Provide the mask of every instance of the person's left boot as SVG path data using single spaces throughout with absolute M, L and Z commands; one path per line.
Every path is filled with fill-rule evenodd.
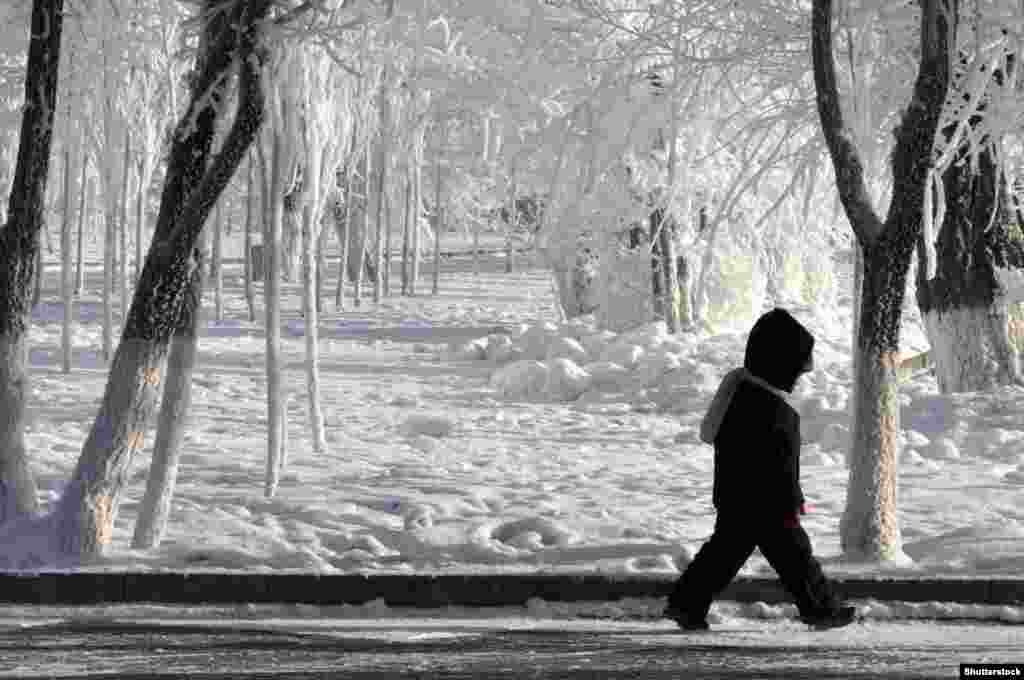
M 677 624 L 681 630 L 693 632 L 709 630 L 709 625 L 704 617 L 695 616 L 675 607 L 669 606 L 663 612 L 663 617 L 673 620 Z

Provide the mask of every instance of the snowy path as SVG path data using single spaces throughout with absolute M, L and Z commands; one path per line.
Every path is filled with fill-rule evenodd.
M 680 634 L 667 622 L 650 623 L 516 618 L 449 619 L 438 618 L 352 620 L 122 620 L 34 623 L 30 626 L 0 628 L 0 678 L 141 677 L 162 678 L 201 674 L 203 678 L 484 678 L 958 678 L 960 662 L 1024 662 L 1024 627 L 920 622 L 857 624 L 838 631 L 812 632 L 796 622 L 731 619 L 716 625 L 710 634 Z

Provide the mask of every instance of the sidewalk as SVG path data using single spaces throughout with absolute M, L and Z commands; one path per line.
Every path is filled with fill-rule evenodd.
M 532 599 L 560 602 L 613 601 L 625 598 L 659 598 L 668 596 L 675 579 L 667 577 L 552 574 L 408 575 L 345 575 L 221 573 L 43 573 L 35 574 L 0 574 L 0 602 L 39 605 L 78 605 L 139 602 L 187 604 L 296 603 L 320 605 L 361 604 L 379 600 L 390 606 L 428 608 L 451 606 L 483 607 L 496 606 L 524 606 Z M 1024 605 L 1024 578 L 980 579 L 929 578 L 915 579 L 833 578 L 838 594 L 849 599 L 874 599 L 882 601 L 945 602 L 992 605 Z M 743 578 L 735 580 L 718 599 L 771 604 L 790 601 L 776 579 Z

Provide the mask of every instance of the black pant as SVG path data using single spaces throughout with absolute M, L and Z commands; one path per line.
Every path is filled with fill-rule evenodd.
M 814 557 L 808 535 L 801 527 L 785 528 L 781 524 L 755 524 L 749 517 L 742 520 L 724 518 L 719 515 L 713 535 L 702 547 L 677 582 L 668 602 L 669 607 L 685 613 L 691 618 L 703 619 L 707 614 L 713 599 L 730 583 L 757 546 L 778 574 L 783 585 L 793 597 L 801 615 L 806 616 L 834 610 L 839 604 L 818 562 Z

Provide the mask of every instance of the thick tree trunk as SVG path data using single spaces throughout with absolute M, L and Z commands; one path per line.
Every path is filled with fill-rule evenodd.
M 840 527 L 842 551 L 847 555 L 891 562 L 907 561 L 903 552 L 897 512 L 898 462 L 898 434 L 900 430 L 900 405 L 898 399 L 898 339 L 908 262 L 902 266 L 887 259 L 893 244 L 884 237 L 869 255 L 865 275 L 861 313 L 860 343 L 857 348 L 853 434 L 848 462 L 849 470 L 846 504 Z
M 0 230 L 0 525 L 21 516 L 34 516 L 38 510 L 35 481 L 28 463 L 25 438 L 26 405 L 29 392 L 26 345 L 32 283 L 35 277 L 40 232 L 44 226 L 45 199 L 52 142 L 63 17 L 63 0 L 34 0 L 32 4 L 25 84 L 18 152 L 4 228 Z M 0 554 L 7 552 L 1 545 Z
M 1006 193 L 1001 184 L 999 167 L 989 150 L 978 155 L 976 169 L 964 158 L 955 160 L 944 174 L 945 216 L 934 244 L 936 278 L 928 279 L 927 250 L 922 238 L 918 245 L 917 301 L 924 320 L 939 389 L 943 393 L 988 391 L 1002 384 L 1022 384 L 1018 353 L 1009 339 L 1007 303 L 995 271 L 997 263 L 1018 267 L 1024 266 L 1021 244 L 1010 239 L 1008 227 L 1011 218 Z
M 151 549 L 160 546 L 170 515 L 182 448 L 192 397 L 191 385 L 197 352 L 198 336 L 197 329 L 203 291 L 203 273 L 202 250 L 197 248 L 193 252 L 192 275 L 172 341 L 167 362 L 155 442 L 144 495 L 140 507 L 131 546 L 137 550 Z
M 271 217 L 264 240 L 267 261 L 265 270 L 267 278 L 265 285 L 267 374 L 267 389 L 268 445 L 264 496 L 271 499 L 276 493 L 280 478 L 284 448 L 282 432 L 284 422 L 282 405 L 283 375 L 281 364 L 281 315 L 280 306 L 282 269 L 279 262 L 281 250 L 282 228 L 284 217 L 284 198 L 283 194 L 284 172 L 283 164 L 285 142 L 280 131 L 272 129 L 273 147 L 271 165 L 271 190 L 269 194 Z
M 204 21 L 210 47 L 202 51 L 188 106 L 175 131 L 156 231 L 111 369 L 101 406 L 69 484 L 56 510 L 57 538 L 63 554 L 85 560 L 100 555 L 109 542 L 119 500 L 134 453 L 143 446 L 144 432 L 153 414 L 173 331 L 178 324 L 182 302 L 193 272 L 189 264 L 206 220 L 244 156 L 263 119 L 263 98 L 259 74 L 262 51 L 256 50 L 261 24 L 270 7 L 270 0 L 237 1 L 218 13 L 208 12 Z M 216 158 L 208 161 L 219 111 L 223 110 L 228 88 L 235 81 L 239 87 L 237 115 Z M 237 64 L 238 79 L 227 77 Z
M 71 154 L 69 149 L 65 149 L 64 155 L 63 202 L 63 216 L 61 228 L 61 295 L 63 307 L 62 333 L 61 338 L 62 371 L 66 374 L 71 372 L 72 356 L 73 296 L 72 241 L 72 213 L 71 199 L 72 179 Z
M 0 525 L 19 516 L 36 514 L 38 510 L 37 491 L 34 477 L 29 464 L 24 433 L 29 381 L 26 363 L 26 334 L 9 332 L 0 336 Z

